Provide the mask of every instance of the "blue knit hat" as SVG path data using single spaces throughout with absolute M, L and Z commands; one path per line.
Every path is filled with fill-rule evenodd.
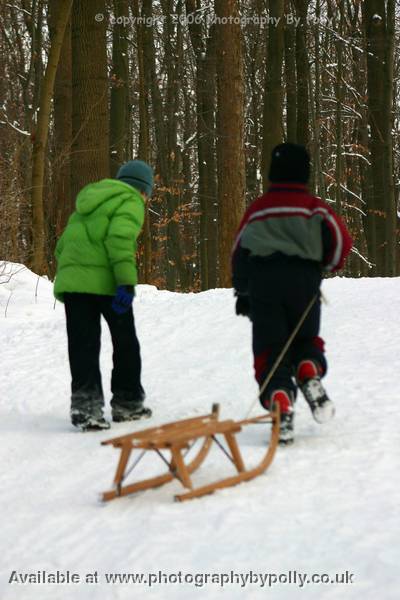
M 122 181 L 144 193 L 151 198 L 154 181 L 153 168 L 145 162 L 141 160 L 136 159 L 127 162 L 121 166 L 115 178 Z

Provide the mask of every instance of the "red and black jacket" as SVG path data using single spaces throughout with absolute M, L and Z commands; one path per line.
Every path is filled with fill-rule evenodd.
M 272 184 L 267 193 L 255 200 L 246 211 L 238 230 L 234 245 L 232 259 L 233 285 L 239 293 L 247 293 L 247 261 L 253 257 L 275 258 L 283 255 L 316 262 L 326 271 L 335 271 L 342 268 L 352 246 L 352 240 L 344 223 L 328 204 L 319 198 L 311 195 L 305 185 L 289 183 Z

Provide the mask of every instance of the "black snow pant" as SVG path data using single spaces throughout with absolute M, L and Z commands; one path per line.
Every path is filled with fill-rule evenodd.
M 113 296 L 78 293 L 65 293 L 64 298 L 67 326 L 69 359 L 72 378 L 72 404 L 79 404 L 80 397 L 84 401 L 88 399 L 104 401 L 99 361 L 100 355 L 101 333 L 101 315 L 106 321 L 110 331 L 113 347 L 113 366 L 111 384 L 111 388 L 113 395 L 111 405 L 121 405 L 127 408 L 142 402 L 144 398 L 144 391 L 141 384 L 141 363 L 140 348 L 136 333 L 132 308 L 122 315 L 116 314 L 112 308 Z
M 321 282 L 321 269 L 318 263 L 280 255 L 279 258 L 264 259 L 260 258 L 249 258 L 249 283 L 250 307 L 253 330 L 253 347 L 255 375 L 260 388 L 313 297 L 318 294 Z M 320 319 L 320 298 L 318 297 L 306 319 L 263 393 L 261 399 L 261 403 L 267 402 L 274 390 L 283 389 L 293 392 L 295 397 L 297 390 L 295 376 L 298 365 L 302 360 L 311 359 L 320 366 L 322 376 L 326 373 L 327 365 L 324 353 L 324 341 L 319 337 Z

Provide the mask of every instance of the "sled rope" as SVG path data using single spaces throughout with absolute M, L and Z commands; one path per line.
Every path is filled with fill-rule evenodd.
M 268 375 L 260 388 L 258 396 L 254 400 L 251 405 L 247 413 L 245 418 L 247 419 L 251 413 L 255 405 L 271 380 L 275 372 L 289 348 L 304 322 L 312 308 L 318 297 L 323 296 L 319 290 L 313 297 L 309 303 L 299 321 L 291 334 L 282 350 L 275 361 Z

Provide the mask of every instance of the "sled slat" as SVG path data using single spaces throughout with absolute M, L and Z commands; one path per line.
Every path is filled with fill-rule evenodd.
M 233 421 L 225 421 L 221 422 L 215 421 L 199 425 L 194 424 L 182 430 L 178 430 L 173 433 L 169 431 L 152 436 L 133 442 L 132 447 L 137 448 L 150 448 L 161 447 L 165 448 L 187 443 L 191 440 L 196 439 L 199 437 L 218 434 L 227 431 L 231 431 L 238 432 L 242 428 Z
M 206 424 L 215 419 L 218 418 L 218 412 L 219 407 L 217 405 L 212 408 L 216 411 L 208 415 L 203 415 L 198 417 L 194 417 L 170 423 L 156 427 L 154 427 L 106 440 L 101 442 L 102 445 L 111 445 L 117 447 L 130 440 L 142 439 L 145 438 L 150 437 L 154 434 L 156 435 L 160 433 L 169 432 L 173 432 L 177 430 L 184 430 L 193 425 Z

